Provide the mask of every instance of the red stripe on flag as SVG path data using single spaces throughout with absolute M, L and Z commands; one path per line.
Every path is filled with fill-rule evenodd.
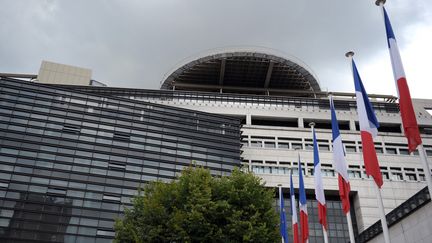
M 326 205 L 322 205 L 322 204 L 318 202 L 318 212 L 319 220 L 320 224 L 325 228 L 326 231 L 328 229 L 326 215 L 327 210 Z
M 350 185 L 348 181 L 347 183 L 339 173 L 338 178 L 339 192 L 340 198 L 342 202 L 342 208 L 345 214 L 349 213 L 350 209 L 349 192 L 350 194 Z
M 361 136 L 363 151 L 363 156 L 366 173 L 367 175 L 372 176 L 379 188 L 383 185 L 382 175 L 381 174 L 379 165 L 372 136 L 369 132 L 363 131 L 361 131 Z
M 415 151 L 418 145 L 422 144 L 422 141 L 420 135 L 415 113 L 414 111 L 412 102 L 408 85 L 405 76 L 397 80 L 398 91 L 399 93 L 399 104 L 404 132 L 405 135 L 408 141 L 408 148 L 410 152 Z
M 298 229 L 298 225 L 297 223 L 293 225 L 293 233 L 294 243 L 299 243 L 299 238 Z
M 304 211 L 300 211 L 300 215 L 301 233 L 301 239 L 303 243 L 307 242 L 309 233 L 308 224 L 308 216 Z

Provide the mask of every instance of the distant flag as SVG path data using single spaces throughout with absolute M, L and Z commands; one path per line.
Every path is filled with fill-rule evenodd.
M 318 145 L 316 140 L 316 136 L 314 127 L 312 127 L 313 137 L 314 162 L 315 192 L 316 199 L 318 203 L 318 213 L 319 221 L 325 230 L 329 229 L 327 227 L 326 211 L 327 211 L 323 184 L 321 170 L 321 164 L 319 158 Z
M 291 169 L 290 180 L 290 189 L 291 207 L 292 223 L 292 227 L 293 233 L 294 243 L 299 243 L 298 227 L 298 223 L 296 206 L 294 190 L 292 175 L 292 171 Z
M 307 205 L 306 196 L 303 178 L 303 174 L 301 166 L 300 155 L 299 158 L 299 162 L 298 160 L 299 166 L 299 201 L 300 215 L 301 235 L 301 242 L 304 243 L 308 241 L 309 231 L 308 224 L 308 220 Z
M 283 243 L 287 243 L 289 242 L 288 239 L 287 227 L 286 220 L 286 215 L 284 205 L 284 200 L 282 191 L 282 187 L 280 185 L 279 189 L 280 213 L 280 233 L 283 240 Z
M 354 80 L 358 114 L 360 127 L 362 144 L 363 149 L 363 157 L 365 166 L 366 174 L 373 177 L 376 183 L 380 189 L 383 184 L 383 182 L 373 140 L 373 137 L 377 136 L 379 124 L 375 115 L 374 111 L 362 82 L 355 64 L 354 60 L 352 60 L 352 64 Z
M 418 145 L 422 144 L 418 126 L 415 113 L 413 107 L 409 89 L 405 75 L 403 66 L 401 58 L 395 36 L 389 19 L 386 11 L 383 6 L 385 29 L 386 27 L 387 40 L 390 54 L 394 77 L 396 84 L 398 92 L 399 100 L 399 104 L 404 132 L 405 135 L 408 141 L 408 148 L 410 152 L 415 151 Z
M 331 112 L 332 130 L 333 156 L 334 166 L 336 171 L 338 175 L 339 194 L 342 202 L 343 210 L 345 214 L 349 213 L 350 209 L 350 203 L 349 199 L 350 185 L 348 175 L 348 166 L 345 158 L 345 154 L 339 129 L 339 127 L 334 106 L 333 100 L 330 96 L 330 106 Z

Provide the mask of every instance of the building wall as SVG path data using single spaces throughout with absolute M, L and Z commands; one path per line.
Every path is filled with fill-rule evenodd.
M 132 206 L 130 200 L 145 183 L 155 180 L 170 181 L 187 166 L 198 165 L 207 167 L 213 175 L 222 175 L 229 174 L 233 168 L 240 165 L 240 121 L 234 118 L 119 98 L 78 92 L 71 90 L 16 80 L 0 79 L 0 242 L 31 242 L 35 241 L 68 242 L 110 242 L 114 235 L 113 227 L 114 219 L 122 216 L 123 208 Z
M 329 108 L 319 107 L 315 105 L 271 104 L 258 101 L 246 103 L 238 102 L 227 102 L 209 99 L 205 100 L 193 100 L 183 99 L 163 100 L 155 98 L 151 102 L 220 114 L 228 114 L 243 118 L 246 122 L 242 129 L 243 133 L 243 164 L 263 178 L 267 186 L 274 187 L 279 183 L 288 188 L 289 184 L 288 170 L 297 166 L 297 152 L 292 144 L 300 143 L 302 147 L 300 153 L 306 174 L 305 179 L 306 188 L 314 189 L 312 173 L 308 171 L 312 168 L 313 159 L 311 149 L 311 132 L 307 125 L 308 121 L 321 121 L 329 123 L 331 118 Z M 379 122 L 384 125 L 399 128 L 400 132 L 380 132 L 378 137 L 374 139 L 378 152 L 378 158 L 384 174 L 384 185 L 382 191 L 385 211 L 389 212 L 426 185 L 423 170 L 418 155 L 407 153 L 406 139 L 401 132 L 401 122 L 396 104 L 392 104 L 395 109 L 388 111 L 379 107 L 375 109 Z M 376 198 L 372 180 L 365 174 L 361 151 L 361 142 L 359 133 L 356 128 L 357 114 L 355 107 L 340 109 L 336 108 L 339 122 L 347 124 L 348 128 L 340 131 L 346 147 L 351 147 L 352 151 L 347 149 L 347 158 L 350 168 L 351 186 L 353 197 L 353 203 L 359 232 L 360 232 L 379 220 Z M 338 190 L 337 179 L 332 168 L 331 129 L 323 129 L 317 128 L 317 139 L 326 141 L 318 143 L 324 148 L 319 154 L 324 168 L 328 167 L 329 173 L 324 179 L 324 186 L 327 194 L 332 194 Z M 432 107 L 432 100 L 414 100 L 420 126 L 431 127 L 432 117 L 424 108 Z M 253 125 L 254 118 L 280 121 L 289 123 L 291 127 L 264 126 Z M 428 151 L 428 156 L 432 156 L 432 136 L 428 134 L 422 134 L 424 144 Z M 289 143 L 289 148 L 278 148 L 280 143 Z M 268 172 L 270 167 L 277 168 L 277 174 Z M 256 147 L 255 141 L 261 141 L 261 147 Z M 267 141 L 271 144 L 269 148 L 264 147 Z M 135 99 L 141 99 L 137 95 Z
M 432 236 L 432 203 L 429 203 L 420 209 L 416 211 L 396 224 L 389 228 L 390 239 L 392 243 L 427 243 L 431 242 Z M 379 243 L 384 241 L 382 233 L 373 239 L 367 242 L 374 243 Z
M 56 84 L 79 85 L 90 85 L 90 83 L 92 72 L 90 69 L 78 67 L 62 64 L 46 61 L 42 61 L 37 78 L 37 81 L 41 83 Z

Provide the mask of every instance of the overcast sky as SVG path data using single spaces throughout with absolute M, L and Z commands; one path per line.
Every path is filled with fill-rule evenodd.
M 211 49 L 237 46 L 273 48 L 283 56 L 294 56 L 308 65 L 318 78 L 323 90 L 354 92 L 353 83 L 348 62 L 344 55 L 346 51 L 353 49 L 360 74 L 369 93 L 390 94 L 396 95 L 381 12 L 372 0 L 165 0 L 76 0 L 66 1 L 30 0 L 26 1 L 0 0 L 0 38 L 0 72 L 37 73 L 42 59 L 46 60 L 93 69 L 93 78 L 112 86 L 157 89 L 164 75 L 185 59 L 197 56 Z M 429 71 L 432 67 L 432 0 L 388 0 L 386 5 L 400 49 L 412 96 L 419 98 L 431 98 L 432 80 Z

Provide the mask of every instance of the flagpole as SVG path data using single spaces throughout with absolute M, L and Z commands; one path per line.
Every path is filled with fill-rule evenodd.
M 328 235 L 326 230 L 324 226 L 322 226 L 324 241 L 324 243 L 328 243 Z
M 348 226 L 350 241 L 351 243 L 355 243 L 355 239 L 353 229 L 351 215 L 349 211 L 347 214 L 346 212 L 346 215 Z
M 432 199 L 432 177 L 431 172 L 428 161 L 426 152 L 424 149 L 423 144 L 419 144 L 417 148 L 419 152 L 420 157 L 425 175 L 427 183 L 430 196 Z
M 323 224 L 322 226 L 324 241 L 324 243 L 328 243 L 328 237 L 327 232 Z M 314 131 L 315 124 L 314 122 L 310 122 L 309 125 L 311 127 L 312 133 L 313 138 L 314 136 L 315 129 Z M 318 148 L 314 148 L 314 150 L 317 149 L 318 151 Z M 321 203 L 318 201 L 317 199 L 318 203 Z M 327 217 L 326 215 L 323 217 Z M 316 173 L 315 171 L 314 175 Z M 317 178 L 314 179 L 317 180 Z M 314 189 L 317 190 L 317 188 Z M 315 170 L 315 165 L 314 168 Z
M 383 202 L 381 193 L 381 189 L 380 189 L 375 181 L 373 183 L 376 190 L 377 197 L 378 201 L 378 206 L 380 213 L 381 225 L 382 225 L 384 240 L 385 243 L 390 243 L 389 231 L 388 228 Z M 349 59 L 351 67 L 351 70 L 353 70 L 353 58 L 354 52 L 352 51 L 350 51 L 346 53 L 345 56 Z
M 430 169 L 429 164 L 427 157 L 427 155 L 422 144 L 420 144 L 417 146 L 418 152 L 419 150 L 420 160 L 421 160 L 426 179 L 427 184 L 430 197 L 432 198 L 432 177 Z M 375 4 L 380 7 L 383 17 L 384 19 L 384 5 L 386 1 L 387 0 L 376 0 Z
M 378 199 L 378 205 L 379 209 L 381 212 L 381 221 L 383 232 L 384 240 L 386 243 L 390 243 L 390 241 L 389 232 L 385 215 L 384 207 L 381 192 L 381 190 L 376 183 L 373 183 Z

